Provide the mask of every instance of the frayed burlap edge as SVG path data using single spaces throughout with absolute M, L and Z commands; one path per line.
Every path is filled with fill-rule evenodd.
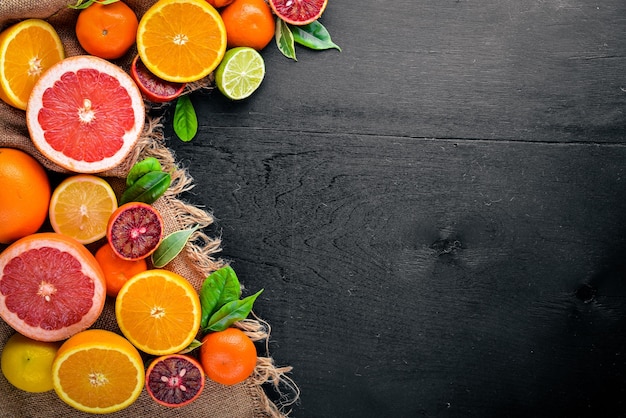
M 216 270 L 229 264 L 226 260 L 214 256 L 221 251 L 221 239 L 209 236 L 201 230 L 215 222 L 212 214 L 182 200 L 180 196 L 194 188 L 193 178 L 185 168 L 178 166 L 173 152 L 165 145 L 161 121 L 158 117 L 147 117 L 146 128 L 136 148 L 135 155 L 129 160 L 134 161 L 150 156 L 157 158 L 165 171 L 170 172 L 172 176 L 172 184 L 164 196 L 154 204 L 161 211 L 168 210 L 178 224 L 177 229 L 187 229 L 197 226 L 201 227 L 193 233 L 185 250 L 186 261 L 184 267 L 180 263 L 180 258 L 175 259 L 167 268 L 183 274 L 190 266 L 194 271 L 188 276 L 195 287 L 200 288 L 202 280 Z M 277 366 L 269 353 L 269 343 L 271 332 L 271 325 L 260 318 L 253 312 L 251 317 L 233 324 L 243 331 L 255 342 L 265 342 L 265 356 L 257 357 L 257 365 L 252 375 L 246 382 L 251 395 L 254 399 L 255 407 L 258 411 L 265 411 L 268 417 L 275 418 L 287 417 L 291 412 L 289 408 L 299 400 L 300 392 L 296 382 L 287 375 L 293 370 L 291 366 Z M 189 88 L 187 93 L 199 90 L 212 89 L 211 82 L 198 82 Z M 263 389 L 263 385 L 270 385 L 279 398 L 277 402 L 272 402 Z M 194 281 L 193 276 L 201 279 Z

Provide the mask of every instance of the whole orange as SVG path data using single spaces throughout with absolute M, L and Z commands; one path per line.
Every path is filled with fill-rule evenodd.
M 135 43 L 138 24 L 138 20 L 132 9 L 120 0 L 110 4 L 94 3 L 79 13 L 75 28 L 77 37 L 80 44 L 89 54 L 106 59 L 114 59 L 119 58 L 127 52 Z
M 221 8 L 226 6 L 232 3 L 235 0 L 205 0 L 214 7 L 217 8 Z
M 201 363 L 206 374 L 211 380 L 224 385 L 233 385 L 242 382 L 250 376 L 256 367 L 257 359 L 257 353 L 255 345 L 252 341 L 244 332 L 237 328 L 230 327 L 223 331 L 213 332 L 208 334 L 202 339 L 202 343 L 199 354 Z
M 49 179 L 42 165 L 34 158 L 25 152 L 20 150 L 9 148 L 0 148 L 0 243 L 9 243 L 38 231 L 46 220 L 51 193 Z
M 260 51 L 273 39 L 275 32 L 275 21 L 270 6 L 263 0 L 235 0 L 223 9 L 222 8 L 221 15 L 225 25 L 227 34 L 227 41 L 229 48 L 238 47 L 250 47 Z
M 107 242 L 96 251 L 95 257 L 103 271 L 106 281 L 106 294 L 111 297 L 116 297 L 123 285 L 132 277 L 136 274 L 147 270 L 147 263 L 145 259 L 135 260 L 127 260 L 123 259 L 116 254 L 108 242 Z

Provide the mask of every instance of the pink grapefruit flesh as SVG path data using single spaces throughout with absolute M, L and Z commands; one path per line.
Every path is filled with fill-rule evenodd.
M 103 59 L 92 56 L 74 56 L 63 60 L 47 70 L 35 84 L 27 105 L 27 125 L 32 141 L 42 154 L 58 165 L 73 172 L 90 173 L 100 173 L 111 169 L 122 163 L 137 143 L 143 129 L 145 117 L 145 110 L 142 96 L 132 78 L 119 67 Z
M 45 233 L 32 234 L 13 243 L 0 254 L 0 315 L 10 326 L 23 335 L 39 341 L 61 341 L 91 326 L 102 312 L 106 296 L 106 287 L 104 275 L 93 255 L 81 244 L 71 238 L 55 233 Z

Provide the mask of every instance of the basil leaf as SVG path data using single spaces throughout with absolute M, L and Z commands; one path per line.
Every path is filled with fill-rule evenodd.
M 226 329 L 236 322 L 245 319 L 249 314 L 252 309 L 253 304 L 256 299 L 263 291 L 263 289 L 254 294 L 243 299 L 232 301 L 226 304 L 210 317 L 206 331 L 222 331 Z
M 292 59 L 297 61 L 296 56 L 295 50 L 294 39 L 293 35 L 288 24 L 281 19 L 277 17 L 276 21 L 275 40 L 278 47 L 282 54 L 288 58 Z
M 229 265 L 217 270 L 208 276 L 203 283 L 199 294 L 201 305 L 201 328 L 207 328 L 210 317 L 223 306 L 228 303 L 239 299 L 241 292 L 241 286 L 235 272 Z
M 163 267 L 173 260 L 183 249 L 187 243 L 190 237 L 200 226 L 197 226 L 192 228 L 184 230 L 180 230 L 172 233 L 165 237 L 151 256 L 152 263 L 155 268 L 159 268 Z
M 330 35 L 326 28 L 322 24 L 316 20 L 306 25 L 299 26 L 289 25 L 295 42 L 306 47 L 316 50 L 322 50 L 334 48 L 340 51 L 342 50 L 339 46 L 332 42 Z
M 187 142 L 191 141 L 197 133 L 198 125 L 196 113 L 192 103 L 189 97 L 187 95 L 181 96 L 177 99 L 173 119 L 173 127 L 176 134 L 182 141 Z

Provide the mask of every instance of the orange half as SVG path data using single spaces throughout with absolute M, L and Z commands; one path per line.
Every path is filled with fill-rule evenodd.
M 216 9 L 204 0 L 158 0 L 142 17 L 139 24 L 137 36 L 137 48 L 141 60 L 151 73 L 167 81 L 183 83 L 197 81 L 209 75 L 220 63 L 226 50 L 227 43 L 226 30 L 222 19 Z
M 192 285 L 183 277 L 171 271 L 159 269 L 151 269 L 134 276 L 122 286 L 117 296 L 115 309 L 117 322 L 122 332 L 131 343 L 140 350 L 148 354 L 157 355 L 173 354 L 182 351 L 191 343 L 199 331 L 201 316 L 200 300 L 198 294 Z
M 26 109 L 29 97 L 35 83 L 43 73 L 54 64 L 62 60 L 65 56 L 63 45 L 55 29 L 46 21 L 39 19 L 27 19 L 16 24 L 3 31 L 0 35 L 0 98 L 11 106 L 24 110 Z

